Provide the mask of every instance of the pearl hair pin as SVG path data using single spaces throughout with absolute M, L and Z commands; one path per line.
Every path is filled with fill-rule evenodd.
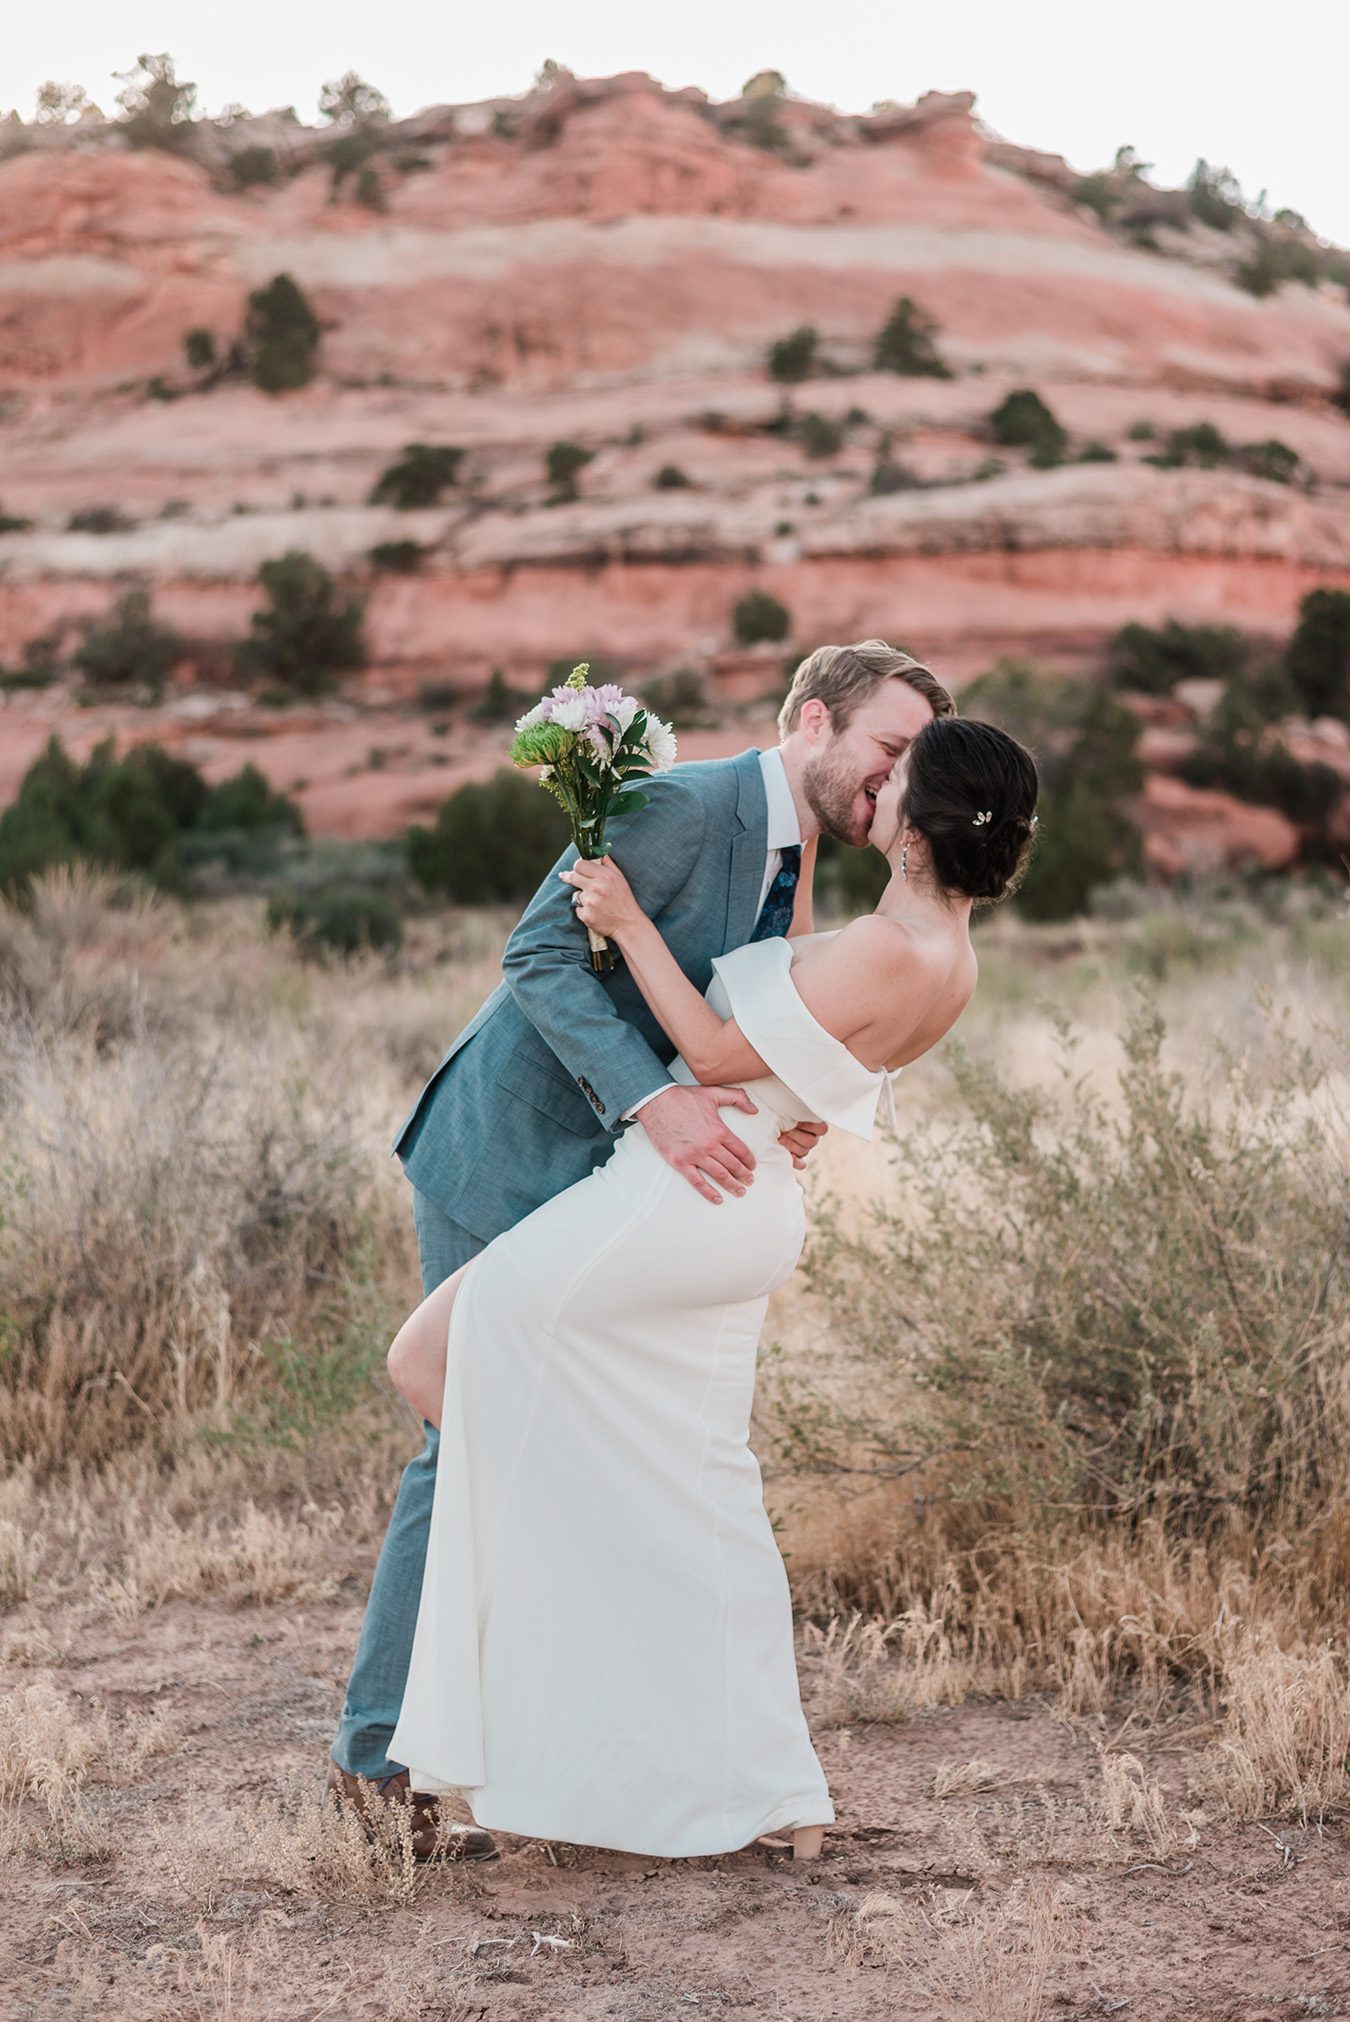
M 992 818 L 992 810 L 986 810 L 977 814 L 973 819 L 973 825 L 980 826 L 989 823 Z

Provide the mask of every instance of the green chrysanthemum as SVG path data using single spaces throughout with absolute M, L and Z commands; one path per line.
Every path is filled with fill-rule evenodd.
M 512 744 L 510 754 L 513 764 L 524 767 L 556 763 L 575 740 L 573 734 L 550 722 L 540 722 L 518 732 Z

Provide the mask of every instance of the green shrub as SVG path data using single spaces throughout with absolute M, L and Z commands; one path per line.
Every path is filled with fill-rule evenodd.
M 370 163 L 374 150 L 373 143 L 364 131 L 356 129 L 339 133 L 323 146 L 323 158 L 328 165 L 330 174 L 330 201 L 337 198 L 345 181 L 350 177 L 359 175 Z
M 1128 439 L 1132 441 L 1154 441 L 1157 437 L 1157 428 L 1152 422 L 1146 419 L 1140 419 L 1133 423 L 1127 431 Z
M 1276 438 L 1244 445 L 1232 444 L 1212 422 L 1203 422 L 1171 431 L 1164 449 L 1145 457 L 1143 461 L 1163 469 L 1189 467 L 1207 470 L 1237 468 L 1269 481 L 1291 483 L 1300 469 L 1300 459 L 1294 450 Z
M 1251 475 L 1273 482 L 1284 484 L 1292 483 L 1299 473 L 1300 459 L 1296 451 L 1278 439 L 1270 438 L 1263 441 L 1243 445 L 1237 453 L 1237 465 Z
M 307 384 L 314 376 L 322 326 L 302 290 L 289 274 L 282 273 L 248 296 L 244 340 L 253 384 L 270 395 L 297 389 Z
M 1287 281 L 1297 281 L 1314 288 L 1319 284 L 1320 270 L 1317 253 L 1311 245 L 1294 238 L 1274 238 L 1262 236 L 1254 253 L 1237 267 L 1234 277 L 1239 285 L 1258 298 L 1268 297 Z
M 130 146 L 137 148 L 153 148 L 179 154 L 192 152 L 195 146 L 196 85 L 178 80 L 173 59 L 167 54 L 139 54 L 134 71 L 116 74 L 125 87 L 116 97 L 122 116 L 118 122 Z
M 468 712 L 473 721 L 491 725 L 514 722 L 537 698 L 509 685 L 501 668 L 494 668 L 491 673 L 486 688 Z M 575 663 L 569 663 L 565 673 L 570 674 Z
M 231 157 L 226 166 L 225 175 L 231 185 L 238 190 L 276 185 L 280 179 L 280 167 L 276 153 L 271 147 L 256 144 L 244 147 Z
M 938 325 L 911 296 L 906 295 L 899 298 L 877 337 L 874 349 L 874 368 L 908 376 L 926 376 L 949 380 L 954 376 L 937 349 Z
M 1350 419 L 1350 357 L 1341 362 L 1337 387 L 1332 396 L 1332 401 L 1342 414 Z
M 184 352 L 187 365 L 192 371 L 204 371 L 214 367 L 217 362 L 217 350 L 215 336 L 211 330 L 203 326 L 194 326 L 184 336 Z
M 1255 1552 L 1319 1523 L 1343 1476 L 1345 1444 L 1339 1413 L 1343 1358 L 1344 1188 L 1325 1118 L 1333 1098 L 1326 1074 L 1288 1034 L 1282 1064 L 1259 1082 L 1217 1044 L 1199 1076 L 1172 1067 L 1162 1021 L 1141 992 L 1124 1029 L 1123 1065 L 1106 1088 L 1094 1089 L 1066 1035 L 1059 1086 L 1031 1092 L 1015 1067 L 979 1066 L 957 1041 L 945 1049 L 955 1083 L 947 1128 L 906 1165 L 903 1194 L 871 1205 L 862 1225 L 833 1206 L 820 1215 L 808 1259 L 810 1285 L 827 1300 L 830 1338 L 848 1344 L 857 1366 L 836 1372 L 829 1395 L 795 1392 L 785 1436 L 817 1472 L 855 1473 L 859 1484 L 904 1473 L 924 1496 L 967 1512 L 965 1536 L 987 1543 L 1002 1526 L 1083 1544 L 1083 1525 L 1114 1541 L 1159 1523 L 1165 1536 L 1231 1538 L 1235 1521 L 1256 1527 Z
M 750 78 L 742 88 L 742 121 L 745 134 L 751 144 L 766 151 L 782 153 L 788 150 L 791 144 L 790 137 L 779 116 L 786 94 L 786 84 L 781 72 L 766 69 Z
M 335 674 L 363 667 L 366 657 L 363 624 L 364 603 L 359 597 L 342 598 L 331 575 L 312 555 L 302 550 L 292 550 L 262 565 L 258 579 L 268 602 L 252 616 L 250 636 L 236 648 L 237 669 L 247 679 L 264 679 L 297 693 L 318 694 L 330 687 Z
M 1126 624 L 1112 637 L 1107 650 L 1107 674 L 1114 686 L 1148 694 L 1167 694 L 1182 678 L 1216 678 L 1228 681 L 1244 675 L 1250 659 L 1250 644 L 1240 631 L 1234 627 L 1189 626 L 1170 619 L 1158 628 L 1135 622 Z
M 141 684 L 157 695 L 184 649 L 178 634 L 155 623 L 152 616 L 150 590 L 141 583 L 128 588 L 119 599 L 109 621 L 83 620 L 82 639 L 72 658 L 75 666 L 94 687 Z
M 1002 661 L 962 692 L 962 714 L 993 722 L 1026 745 L 1036 758 L 1041 780 L 1036 846 L 1017 898 L 1019 912 L 1038 920 L 1071 918 L 1086 911 L 1093 890 L 1136 867 L 1141 843 L 1127 804 L 1142 785 L 1143 769 L 1138 756 L 1139 724 L 1132 712 L 1111 693 L 1082 680 L 1045 674 L 1023 661 Z
M 868 490 L 872 495 L 889 495 L 900 491 L 922 488 L 923 480 L 906 466 L 891 456 L 878 456 L 870 474 Z
M 462 904 L 521 902 L 532 894 L 568 843 L 569 828 L 560 808 L 537 784 L 508 768 L 487 781 L 464 784 L 442 804 L 433 827 L 414 827 L 408 834 L 408 862 L 413 875 L 424 889 Z
M 1195 750 L 1182 761 L 1180 775 L 1191 785 L 1225 791 L 1242 801 L 1276 808 L 1296 824 L 1317 833 L 1324 831 L 1342 796 L 1343 786 L 1339 774 L 1321 762 L 1303 763 L 1278 739 L 1231 736 L 1222 726 L 1210 729 Z
M 385 124 L 390 118 L 390 106 L 385 94 L 350 70 L 337 79 L 324 82 L 317 102 L 320 115 L 341 130 Z
M 8 689 L 38 689 L 51 686 L 62 672 L 61 647 L 63 632 L 59 627 L 50 632 L 32 637 L 24 644 L 20 668 L 8 670 L 0 679 L 0 683 Z
M 98 505 L 76 510 L 67 518 L 67 531 L 105 535 L 132 530 L 136 522 L 115 505 Z
M 1202 157 L 1196 163 L 1187 185 L 1191 214 L 1200 222 L 1214 229 L 1228 231 L 1247 214 L 1239 183 L 1228 169 L 1210 166 Z
M 1072 201 L 1093 211 L 1103 223 L 1108 221 L 1112 213 L 1119 208 L 1122 201 L 1122 193 L 1112 177 L 1105 172 L 1099 171 L 1078 178 L 1071 186 L 1069 193 Z
M 787 607 L 770 593 L 754 589 L 738 600 L 733 608 L 732 617 L 733 636 L 738 644 L 749 645 L 761 642 L 778 642 L 788 638 L 791 627 L 791 617 Z
M 210 789 L 195 767 L 152 743 L 134 746 L 119 761 L 111 738 L 98 746 L 82 768 L 54 737 L 25 775 L 15 800 L 0 818 L 0 891 L 22 896 L 33 878 L 57 865 L 88 861 L 116 871 L 137 873 L 171 889 L 180 884 L 188 846 L 199 856 L 215 853 L 226 833 L 242 830 L 302 833 L 299 811 L 249 767 L 234 779 Z
M 658 469 L 652 480 L 653 488 L 660 490 L 692 487 L 692 481 L 680 466 L 672 464 L 665 464 Z
M 447 681 L 436 681 L 420 684 L 417 693 L 418 708 L 433 714 L 448 711 L 457 705 L 461 698 L 459 690 L 454 683 Z
M 401 456 L 384 470 L 372 488 L 370 503 L 391 505 L 402 511 L 437 506 L 445 489 L 455 484 L 465 452 L 458 446 L 411 443 L 405 446 Z
M 844 444 L 844 430 L 840 423 L 815 411 L 809 411 L 801 416 L 797 425 L 797 435 L 805 454 L 812 459 L 826 459 L 838 454 Z
M 1093 892 L 1136 866 L 1139 860 L 1138 837 L 1131 831 L 1122 836 L 1118 813 L 1089 781 L 1076 781 L 1043 789 L 1039 797 L 1036 846 L 1017 898 L 1019 912 L 1036 921 L 1054 921 L 1080 917 L 1089 910 Z
M 245 765 L 238 773 L 209 789 L 200 800 L 193 822 L 181 825 L 194 827 L 197 833 L 214 836 L 224 832 L 249 833 L 266 830 L 301 836 L 305 833 L 303 818 L 296 802 L 279 790 L 273 788 L 259 768 L 250 763 Z
M 1148 459 L 1162 467 L 1190 466 L 1205 469 L 1221 468 L 1229 463 L 1233 454 L 1233 448 L 1216 425 L 1206 420 L 1193 425 L 1172 430 L 1169 435 L 1166 449 L 1156 456 Z
M 429 551 L 427 547 L 412 539 L 379 542 L 367 550 L 367 557 L 372 566 L 379 571 L 406 574 L 415 573 Z
M 814 326 L 804 325 L 771 344 L 767 354 L 767 368 L 771 377 L 783 383 L 793 383 L 811 379 L 817 368 L 819 333 Z
M 560 498 L 573 499 L 578 495 L 576 480 L 580 473 L 594 458 L 595 452 L 573 441 L 559 440 L 551 444 L 546 454 L 546 475 Z
M 1258 735 L 1269 725 L 1299 712 L 1300 705 L 1298 693 L 1282 661 L 1266 662 L 1252 671 L 1238 672 L 1229 679 L 1223 694 L 1206 727 L 1212 731 Z
M 1299 606 L 1299 621 L 1284 654 L 1284 667 L 1307 716 L 1329 715 L 1350 723 L 1350 592 L 1318 588 L 1305 595 Z
M 30 529 L 33 523 L 31 519 L 7 513 L 0 509 L 0 534 L 26 531 Z
M 371 210 L 382 211 L 386 208 L 384 185 L 378 171 L 373 162 L 367 162 L 361 166 L 356 177 L 354 192 L 356 202 Z
M 1073 460 L 1079 463 L 1085 464 L 1098 463 L 1112 463 L 1118 460 L 1117 452 L 1108 445 L 1095 438 L 1084 443 Z
M 680 668 L 667 675 L 654 678 L 642 685 L 641 698 L 646 707 L 678 729 L 711 727 L 717 719 L 710 709 L 704 677 L 694 668 Z
M 817 909 L 823 917 L 852 917 L 875 908 L 890 879 L 889 866 L 876 850 L 869 848 L 855 848 L 823 834 L 820 840 L 813 886 Z
M 1067 433 L 1042 398 L 1032 388 L 1012 390 L 988 416 L 988 423 L 997 441 L 1005 446 L 1028 448 L 1037 467 L 1048 467 L 1063 460 L 1068 444 Z
M 337 886 L 321 890 L 275 894 L 267 905 L 267 924 L 270 932 L 288 931 L 300 952 L 319 959 L 335 956 L 345 958 L 371 952 L 394 953 L 403 945 L 403 921 L 397 906 L 388 895 L 360 886 Z

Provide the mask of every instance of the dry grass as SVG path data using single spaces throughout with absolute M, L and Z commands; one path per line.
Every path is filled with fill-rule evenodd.
M 103 1792 L 172 1746 L 171 1729 L 71 1705 L 47 1677 L 90 1618 L 126 1628 L 173 1602 L 321 1604 L 344 1579 L 367 1577 L 412 1428 L 379 1374 L 390 1326 L 417 1289 L 405 1191 L 387 1140 L 423 1070 L 493 982 L 501 922 L 488 917 L 415 925 L 402 963 L 316 971 L 264 936 L 246 904 L 187 913 L 161 901 L 125 904 L 100 881 L 67 876 L 42 888 L 34 916 L 0 913 L 0 1337 L 0 1604 L 24 1610 L 0 1646 L 14 1685 L 0 1714 L 4 1847 L 87 1861 L 107 1845 Z M 906 1721 L 974 1700 L 1049 1694 L 1062 1716 L 1102 1737 L 1097 1777 L 1081 1802 L 1006 1793 L 984 1756 L 943 1762 L 932 1781 L 972 1851 L 1004 1843 L 1012 1868 L 1071 1845 L 1086 1862 L 1118 1860 L 1122 1843 L 1160 1858 L 1188 1844 L 1197 1818 L 1320 1817 L 1346 1803 L 1347 1680 L 1333 1641 L 1350 1629 L 1350 1498 L 1326 1485 L 1350 1447 L 1344 1328 L 1332 1285 L 1317 1318 L 1318 1383 L 1281 1432 L 1286 1448 L 1313 1423 L 1323 1444 L 1284 1471 L 1279 1499 L 1189 1528 L 1164 1503 L 1119 1517 L 1074 1498 L 1052 1516 L 1022 1475 L 971 1478 L 936 1396 L 800 1278 L 775 1303 L 761 1389 L 761 1452 L 804 1626 L 802 1679 L 818 1727 Z M 1145 947 L 1173 1067 L 1201 1090 L 1215 1071 L 1210 1041 L 1218 1020 L 1245 1066 L 1219 1089 L 1238 1174 L 1244 1140 L 1275 1156 L 1263 1106 L 1292 1050 L 1341 1015 L 1344 989 L 1316 922 L 1196 951 L 1170 928 Z M 299 1784 L 248 1815 L 160 1818 L 162 1866 L 186 1917 L 248 1879 L 338 1905 L 407 1909 L 424 1886 L 397 1845 L 371 1844 Z M 1002 926 L 988 935 L 968 1040 L 973 1060 L 1007 1062 L 1016 1088 L 1055 1089 L 1055 1016 L 1071 1011 L 1081 1031 L 1076 1067 L 1088 1091 L 1118 1122 L 1126 933 L 1029 938 Z M 927 1941 L 933 2013 L 1035 2015 L 1061 1922 L 1044 1900 L 1008 1896 L 1009 1906 L 871 1908 L 847 1938 L 894 1967 Z M 811 1178 L 855 1235 L 873 1199 L 911 1202 L 965 1096 L 940 1058 L 904 1078 L 904 1141 L 889 1179 L 866 1148 L 828 1141 Z M 180 2012 L 245 2013 L 270 1940 L 201 1943 L 178 1964 Z M 1180 1722 L 1213 1738 L 1196 1792 L 1170 1796 L 1152 1772 L 1149 1742 Z M 1214 1404 L 1198 1370 L 1189 1425 L 1218 1430 L 1244 1468 L 1240 1384 Z M 954 1240 L 991 1203 L 988 1172 L 956 1173 L 947 1204 Z M 1289 1130 L 1326 1124 L 1344 1091 L 1343 1068 L 1282 1111 Z M 898 1432 L 888 1453 L 849 1447 L 820 1464 L 841 1419 Z M 901 1315 L 940 1280 L 930 1251 L 924 1284 L 873 1260 Z M 992 1281 L 977 1312 L 997 1322 L 1006 1288 Z
M 847 1970 L 871 1966 L 903 1979 L 908 1994 L 922 1997 L 936 2022 L 1041 2022 L 1047 2013 L 1057 1967 L 1072 1955 L 1077 1936 L 1061 1905 L 1060 1892 L 1042 1880 L 1018 1881 L 994 1902 L 979 1901 L 973 1888 L 934 1889 L 918 1900 L 879 1892 L 866 1894 L 856 1908 L 833 1919 L 827 1941 L 830 1962 Z
M 12 1689 L 0 1696 L 0 1860 L 35 1854 L 66 1864 L 103 1860 L 113 1853 L 115 1842 L 107 1816 L 89 1799 L 90 1785 L 126 1787 L 136 1783 L 150 1759 L 173 1752 L 181 1738 L 181 1715 L 168 1703 L 130 1711 L 115 1721 L 104 1707 L 83 1707 L 43 1678 Z
M 1223 1723 L 1212 1744 L 1203 1784 L 1207 1793 L 1233 1818 L 1254 1819 L 1279 1815 L 1296 1816 L 1302 1824 L 1322 1820 L 1329 1811 L 1344 1806 L 1350 1791 L 1350 1677 L 1345 1652 L 1328 1643 L 1315 1648 L 1280 1649 L 1264 1626 L 1259 1635 L 1232 1652 L 1225 1667 Z
M 191 1789 L 184 1807 L 163 1818 L 152 1808 L 147 1823 L 163 1873 L 194 1913 L 212 1913 L 223 1897 L 249 1884 L 334 1905 L 379 1909 L 410 1905 L 434 1882 L 438 1893 L 473 1894 L 480 1885 L 468 1865 L 415 1862 L 407 1808 L 393 1805 L 374 1808 L 374 1829 L 368 1834 L 353 1810 L 327 1801 L 320 1776 L 290 1777 L 276 1794 L 221 1815 L 207 1813 Z

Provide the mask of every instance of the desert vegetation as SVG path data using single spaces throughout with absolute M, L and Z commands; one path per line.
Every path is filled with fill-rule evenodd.
M 816 1229 L 806 1269 L 773 1304 L 756 1434 L 800 1612 L 806 1702 L 842 1808 L 817 1920 L 801 1882 L 763 1853 L 654 1873 L 641 1916 L 689 1918 L 694 1991 L 726 1985 L 717 1898 L 730 1887 L 766 1958 L 781 1926 L 803 1986 L 828 1972 L 837 2014 L 872 2015 L 881 1994 L 918 2014 L 1048 2015 L 1049 1990 L 1147 1991 L 1147 1939 L 1296 1867 L 1302 1882 L 1291 1924 L 1267 1924 L 1265 1969 L 1332 1999 L 1339 1925 L 1324 1868 L 1345 1814 L 1345 1095 L 1342 901 L 1309 885 L 1172 900 L 1122 885 L 1100 913 L 1048 928 L 995 917 L 981 931 L 982 988 L 959 1039 L 902 1079 L 903 1136 L 874 1154 L 827 1141 L 810 1179 Z M 545 1956 L 554 2011 L 601 2015 L 618 1982 L 641 1999 L 630 1876 L 616 1859 L 523 1843 L 492 1876 L 414 1867 L 395 1833 L 371 1844 L 319 1804 L 317 1775 L 397 1466 L 415 1436 L 383 1381 L 383 1344 L 417 1282 L 404 1187 L 386 1142 L 417 1081 L 492 983 L 508 915 L 475 908 L 416 917 L 398 954 L 368 947 L 335 972 L 243 898 L 194 908 L 102 873 L 56 870 L 0 911 L 0 1294 L 5 1485 L 0 1492 L 0 1850 L 19 1917 L 33 1889 L 70 1905 L 53 1974 L 138 2016 L 198 2011 L 228 1983 L 237 2011 L 289 2013 L 286 1962 L 323 1955 L 326 1993 L 400 1994 L 428 1910 L 443 1942 L 418 1996 L 448 2003 L 501 1984 L 494 1938 L 533 1987 Z M 498 1883 L 529 1907 L 501 1921 Z M 244 1731 L 266 1759 L 240 1767 Z

